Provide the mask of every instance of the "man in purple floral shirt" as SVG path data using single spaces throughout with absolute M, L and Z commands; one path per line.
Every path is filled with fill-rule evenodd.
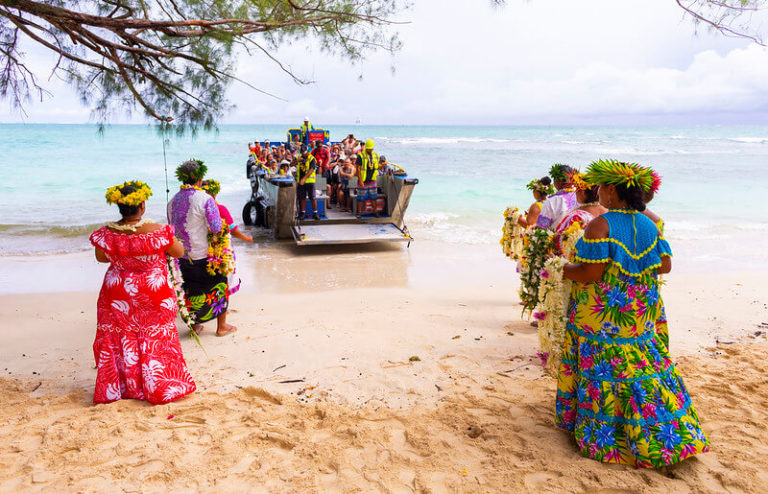
M 176 171 L 176 176 L 182 183 L 181 189 L 171 200 L 168 205 L 168 218 L 185 250 L 185 255 L 179 262 L 183 278 L 186 300 L 189 311 L 195 322 L 192 329 L 197 333 L 203 330 L 203 323 L 217 318 L 217 336 L 222 336 L 234 332 L 236 328 L 226 322 L 228 306 L 228 289 L 226 276 L 218 273 L 212 275 L 208 270 L 208 233 L 219 234 L 222 230 L 222 220 L 215 200 L 200 188 L 207 169 L 203 162 L 198 160 L 190 160 L 181 164 Z

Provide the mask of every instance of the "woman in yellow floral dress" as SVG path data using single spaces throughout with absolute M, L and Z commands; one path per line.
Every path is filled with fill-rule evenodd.
M 661 308 L 658 289 L 658 274 L 671 271 L 670 248 L 652 221 L 638 211 L 644 210 L 641 192 L 651 187 L 650 169 L 610 160 L 592 163 L 587 172 L 587 181 L 600 184 L 600 202 L 610 211 L 590 222 L 583 237 L 577 244 L 576 264 L 565 265 L 563 276 L 575 281 L 569 303 L 565 350 L 559 370 L 556 404 L 556 422 L 559 427 L 574 433 L 580 452 L 585 456 L 599 461 L 653 468 L 674 464 L 696 454 L 708 451 L 709 445 L 682 379 L 657 333 L 656 322 Z

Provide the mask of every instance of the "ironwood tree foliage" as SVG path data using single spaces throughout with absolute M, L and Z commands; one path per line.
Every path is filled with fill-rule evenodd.
M 765 42 L 761 31 L 764 27 L 759 22 L 765 20 L 765 13 L 768 2 L 764 0 L 674 0 L 695 23 L 717 31 L 726 36 L 745 38 L 765 47 Z
M 42 98 L 45 90 L 38 82 L 38 76 L 25 65 L 21 42 L 39 43 L 59 56 L 52 73 L 70 82 L 78 91 L 84 103 L 91 106 L 97 121 L 104 123 L 113 112 L 141 109 L 148 117 L 162 121 L 164 115 L 174 115 L 180 129 L 212 126 L 231 106 L 225 99 L 226 88 L 234 79 L 235 60 L 241 48 L 247 54 L 262 53 L 297 83 L 307 83 L 274 56 L 281 44 L 315 38 L 323 50 L 348 57 L 352 61 L 360 60 L 370 49 L 396 50 L 400 45 L 396 35 L 390 32 L 393 15 L 406 6 L 407 0 L 0 0 L 0 95 L 19 108 L 33 96 Z M 754 26 L 754 17 L 765 11 L 767 0 L 674 0 L 693 21 L 729 36 L 744 37 L 764 46 L 759 26 Z M 492 5 L 503 5 L 506 0 L 489 0 Z M 240 81 L 263 93 L 248 81 Z
M 51 72 L 74 85 L 85 105 L 90 105 L 98 122 L 105 123 L 114 112 L 141 109 L 149 118 L 163 121 L 165 114 L 176 118 L 176 129 L 210 127 L 232 106 L 225 99 L 226 88 L 236 77 L 234 73 L 237 54 L 262 53 L 294 81 L 301 84 L 307 83 L 273 55 L 279 46 L 296 41 L 317 40 L 322 50 L 358 61 L 371 49 L 395 50 L 400 47 L 397 35 L 390 32 L 392 16 L 406 5 L 399 0 L 0 0 L 0 95 L 23 111 L 23 105 L 34 96 L 42 99 L 45 91 L 34 72 L 25 65 L 22 43 L 39 43 L 59 56 Z M 265 92 L 247 81 L 239 81 L 258 91 Z

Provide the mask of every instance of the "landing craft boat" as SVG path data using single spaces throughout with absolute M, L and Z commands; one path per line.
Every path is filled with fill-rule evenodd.
M 276 239 L 293 239 L 297 245 L 350 244 L 380 242 L 413 241 L 404 222 L 405 212 L 418 179 L 409 176 L 403 171 L 379 173 L 377 179 L 378 197 L 375 212 L 370 206 L 364 210 L 364 201 L 357 201 L 356 192 L 357 178 L 350 179 L 349 190 L 352 201 L 352 212 L 343 212 L 325 206 L 331 200 L 326 194 L 326 178 L 317 173 L 315 187 L 319 220 L 312 219 L 313 212 L 311 202 L 307 201 L 306 219 L 297 220 L 297 183 L 293 177 L 268 174 L 251 155 L 246 166 L 246 174 L 251 184 L 252 194 L 243 209 L 243 220 L 246 225 L 255 225 L 271 229 Z M 309 131 L 308 142 L 320 140 L 327 144 L 330 140 L 329 132 L 321 129 Z M 300 129 L 290 129 L 287 136 L 289 141 L 296 143 L 296 133 L 300 133 Z M 284 142 L 270 142 L 270 146 L 281 146 Z

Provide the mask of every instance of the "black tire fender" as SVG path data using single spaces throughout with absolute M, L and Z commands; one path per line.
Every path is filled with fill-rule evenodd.
M 254 225 L 255 222 L 258 221 L 257 214 L 257 205 L 254 201 L 250 201 L 245 204 L 242 213 L 242 217 L 244 224 L 249 226 Z

